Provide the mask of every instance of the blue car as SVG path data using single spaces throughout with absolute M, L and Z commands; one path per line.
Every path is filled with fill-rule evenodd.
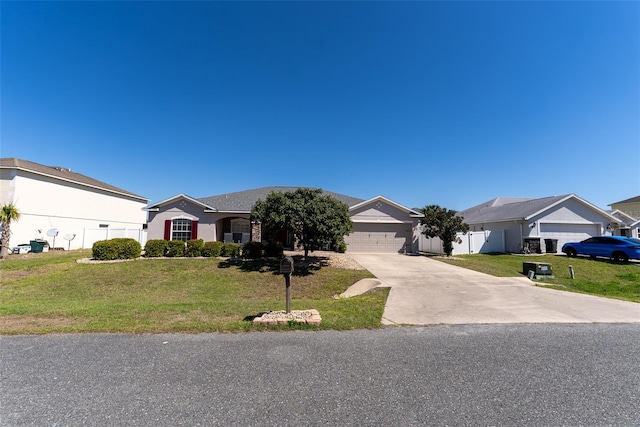
M 609 258 L 617 262 L 626 262 L 630 259 L 640 259 L 640 239 L 621 236 L 599 236 L 597 237 L 592 237 L 580 242 L 569 242 L 563 245 L 562 250 L 567 256 L 572 257 L 579 255 L 587 255 L 591 257 L 604 257 Z

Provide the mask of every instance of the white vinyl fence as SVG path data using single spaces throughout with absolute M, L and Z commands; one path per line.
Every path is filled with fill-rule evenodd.
M 143 248 L 145 246 L 147 239 L 147 230 L 143 229 L 128 229 L 106 228 L 85 228 L 82 237 L 82 244 L 81 248 L 91 248 L 96 241 L 107 240 L 115 238 L 130 238 L 134 239 L 140 243 Z
M 467 234 L 457 233 L 462 242 L 453 244 L 453 255 L 471 254 L 480 253 L 505 252 L 505 234 L 504 230 L 486 230 L 482 231 L 467 232 Z M 439 238 L 428 238 L 420 233 L 419 242 L 419 250 L 423 252 L 440 253 L 444 253 L 442 242 Z

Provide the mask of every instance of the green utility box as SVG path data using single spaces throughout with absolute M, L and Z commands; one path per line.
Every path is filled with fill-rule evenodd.
M 553 274 L 551 265 L 547 263 L 535 262 L 523 262 L 523 273 L 528 276 L 530 276 L 530 272 L 532 272 L 533 278 L 538 279 L 553 278 Z
M 47 241 L 41 240 L 31 240 L 30 243 L 31 248 L 31 252 L 36 253 L 40 253 L 48 251 L 49 247 Z

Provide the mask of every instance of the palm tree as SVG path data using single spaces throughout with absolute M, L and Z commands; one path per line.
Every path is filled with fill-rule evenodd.
M 10 226 L 12 221 L 17 221 L 20 217 L 20 212 L 13 203 L 8 203 L 10 204 L 3 205 L 0 211 L 0 225 L 1 229 L 0 234 L 0 259 L 4 258 L 8 255 L 9 249 L 9 242 L 11 233 Z

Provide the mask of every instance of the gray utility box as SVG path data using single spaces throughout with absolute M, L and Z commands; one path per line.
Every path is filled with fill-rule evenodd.
M 553 274 L 551 265 L 547 263 L 535 262 L 523 262 L 523 273 L 528 276 L 532 273 L 535 279 L 553 278 Z

